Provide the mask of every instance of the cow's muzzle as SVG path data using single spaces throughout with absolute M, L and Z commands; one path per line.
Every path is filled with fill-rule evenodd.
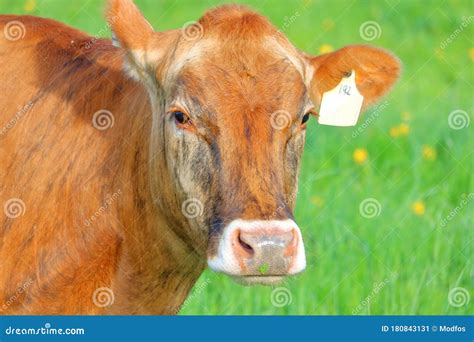
M 234 277 L 237 281 L 248 284 L 258 283 L 263 284 L 271 284 L 278 283 L 284 276 L 296 274 L 304 270 L 306 264 L 304 247 L 300 231 L 294 220 L 275 220 L 267 221 L 259 220 L 253 221 L 233 220 L 224 230 L 217 249 L 217 255 L 208 257 L 208 266 L 215 271 L 225 273 Z

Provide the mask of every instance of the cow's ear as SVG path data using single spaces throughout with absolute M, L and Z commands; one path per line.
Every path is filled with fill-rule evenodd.
M 153 70 L 157 62 L 165 50 L 165 43 L 158 47 L 157 41 L 159 41 L 162 33 L 155 32 L 150 24 L 144 17 L 132 0 L 109 0 L 106 13 L 108 23 L 112 31 L 114 45 L 121 47 L 126 53 L 125 60 L 127 72 L 134 78 L 145 81 L 149 78 L 149 72 Z
M 398 58 L 388 52 L 381 49 L 363 45 L 355 45 L 353 46 L 348 46 L 333 52 L 310 58 L 310 62 L 314 68 L 314 72 L 311 84 L 311 93 L 314 103 L 319 107 L 323 94 L 328 91 L 334 88 L 340 83 L 342 78 L 346 77 L 355 71 L 355 79 L 358 90 L 363 96 L 364 100 L 362 110 L 375 102 L 388 91 L 399 77 L 401 66 Z

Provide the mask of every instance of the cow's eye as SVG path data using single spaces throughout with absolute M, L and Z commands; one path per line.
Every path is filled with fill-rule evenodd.
M 301 122 L 302 126 L 304 124 L 309 120 L 311 113 L 306 113 L 303 117 Z
M 180 111 L 175 111 L 174 110 L 173 115 L 177 123 L 182 124 L 184 124 L 188 122 L 189 120 L 189 118 L 184 112 Z

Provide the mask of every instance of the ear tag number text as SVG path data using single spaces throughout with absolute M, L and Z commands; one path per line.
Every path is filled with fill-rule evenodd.
M 339 126 L 344 127 L 356 125 L 361 109 L 363 102 L 363 97 L 359 92 L 356 86 L 355 79 L 355 71 L 352 71 L 350 76 L 343 78 L 339 84 L 333 89 L 323 94 L 322 100 L 320 108 L 318 122 L 324 125 Z

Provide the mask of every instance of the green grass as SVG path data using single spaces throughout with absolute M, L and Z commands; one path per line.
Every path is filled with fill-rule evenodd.
M 473 1 L 417 1 L 399 0 L 347 2 L 343 1 L 256 1 L 244 1 L 267 16 L 280 28 L 292 15 L 299 14 L 285 31 L 296 46 L 315 55 L 324 43 L 336 48 L 355 43 L 366 43 L 359 34 L 359 25 L 370 20 L 377 21 L 382 30 L 380 37 L 369 43 L 394 51 L 404 63 L 403 76 L 391 94 L 385 98 L 387 105 L 360 134 L 353 134 L 357 128 L 339 128 L 320 126 L 313 120 L 309 125 L 302 167 L 296 217 L 304 235 L 308 265 L 304 274 L 288 280 L 284 285 L 291 295 L 291 303 L 282 307 L 272 305 L 271 296 L 274 289 L 267 287 L 241 287 L 227 277 L 205 271 L 181 314 L 473 314 L 473 298 L 461 307 L 450 306 L 448 299 L 450 289 L 461 286 L 473 296 L 473 201 L 468 201 L 444 228 L 441 221 L 461 203 L 463 196 L 472 193 L 473 158 L 472 124 L 464 129 L 454 130 L 448 124 L 448 114 L 459 108 L 468 113 L 472 122 L 474 81 L 473 58 L 473 25 L 472 20 L 444 50 L 439 45 L 460 27 L 462 20 L 473 13 Z M 84 30 L 93 35 L 104 30 L 103 1 L 38 0 L 30 14 L 54 18 Z M 157 30 L 175 28 L 197 18 L 207 9 L 221 1 L 151 1 L 136 1 Z M 365 198 L 375 198 L 381 205 L 380 216 L 365 219 L 359 212 L 359 205 Z M 26 13 L 23 0 L 0 0 L 0 13 Z M 394 138 L 389 133 L 391 128 L 403 122 L 409 126 L 409 134 Z M 352 156 L 356 147 L 367 150 L 369 159 L 362 165 L 355 163 Z M 411 208 L 414 201 L 422 201 L 427 209 L 423 215 L 416 215 Z M 434 160 L 423 159 L 423 149 L 425 145 L 437 152 Z M 374 108 L 366 113 L 359 124 L 372 115 Z M 403 121 L 402 112 L 409 112 L 411 119 Z M 369 303 L 362 302 L 368 297 Z

